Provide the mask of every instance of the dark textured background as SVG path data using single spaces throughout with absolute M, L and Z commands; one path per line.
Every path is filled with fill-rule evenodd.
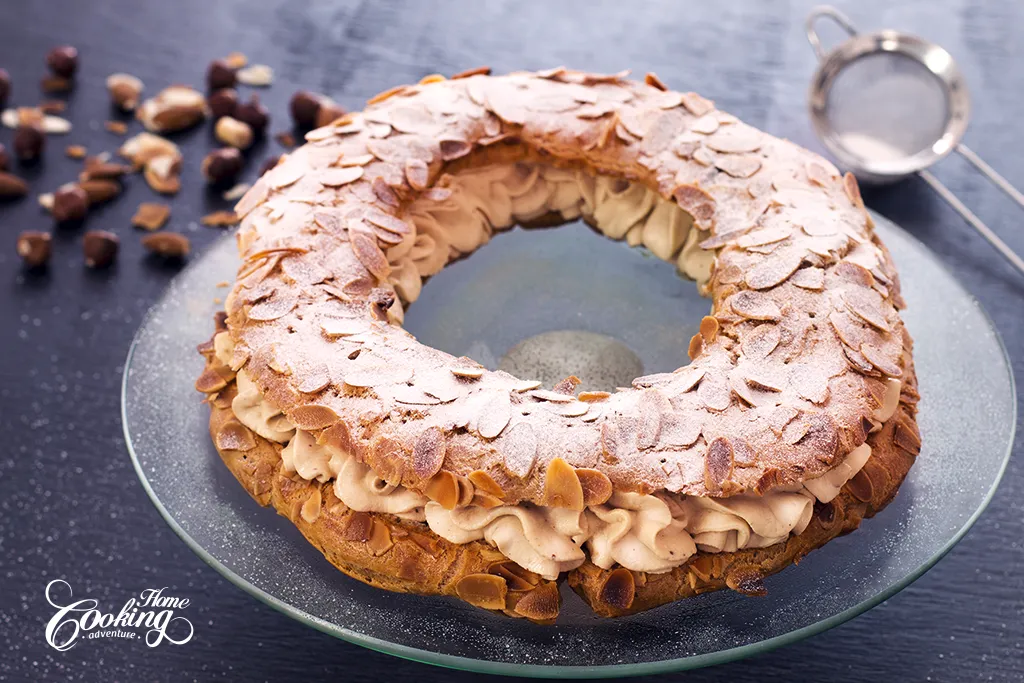
M 122 365 L 133 333 L 176 269 L 146 259 L 128 220 L 138 203 L 153 196 L 139 178 L 131 178 L 126 196 L 89 216 L 88 227 L 109 229 L 122 235 L 122 258 L 110 271 L 92 272 L 81 266 L 81 228 L 56 232 L 52 265 L 46 274 L 23 273 L 13 248 L 18 231 L 50 227 L 32 197 L 0 208 L 0 421 L 5 439 L 0 455 L 0 677 L 15 680 L 260 680 L 307 679 L 476 680 L 480 678 L 393 659 L 327 637 L 261 605 L 203 564 L 163 523 L 136 479 L 121 435 L 119 392 Z M 250 0 L 0 0 L 0 64 L 14 76 L 13 104 L 37 104 L 45 51 L 55 43 L 70 42 L 81 50 L 81 70 L 67 115 L 76 127 L 66 139 L 52 138 L 42 165 L 25 173 L 35 196 L 75 177 L 78 166 L 62 156 L 65 143 L 84 143 L 93 152 L 116 149 L 121 140 L 101 128 L 109 113 L 103 82 L 108 73 L 124 70 L 143 78 L 150 93 L 172 82 L 200 84 L 208 60 L 236 49 L 277 69 L 275 86 L 261 93 L 275 115 L 274 132 L 286 127 L 286 99 L 299 86 L 325 91 L 352 109 L 385 87 L 484 63 L 502 71 L 566 65 L 598 71 L 655 71 L 673 87 L 700 91 L 752 124 L 816 149 L 805 115 L 805 94 L 814 63 L 801 31 L 810 2 L 778 0 L 731 2 L 481 2 Z M 1020 681 L 1024 676 L 1024 543 L 1022 536 L 1024 464 L 1014 461 L 989 510 L 960 545 L 913 586 L 876 609 L 839 628 L 786 648 L 738 663 L 666 678 L 695 681 L 785 679 L 843 681 Z M 966 142 L 1019 185 L 1024 185 L 1024 158 L 1019 154 L 1024 83 L 1024 4 L 953 0 L 911 3 L 869 0 L 845 7 L 863 28 L 892 26 L 918 33 L 945 45 L 959 61 L 974 95 L 975 113 Z M 868 193 L 868 204 L 901 224 L 937 251 L 992 315 L 1006 342 L 1018 375 L 1024 367 L 1024 279 L 1007 266 L 919 181 Z M 86 642 L 63 654 L 48 648 L 42 636 L 51 611 L 43 597 L 44 584 L 55 577 L 67 579 L 79 594 L 116 606 L 143 587 L 163 586 L 194 601 L 187 611 L 197 631 L 191 644 L 150 649 L 124 640 Z M 949 159 L 935 173 L 1011 243 L 1024 252 L 1020 212 L 958 159 Z M 170 228 L 187 232 L 199 251 L 220 235 L 196 224 L 200 215 L 224 203 L 204 191 L 197 167 L 211 140 L 204 129 L 179 137 L 187 160 L 183 191 L 175 200 Z M 280 151 L 272 141 L 253 151 L 250 178 L 264 156 Z M 11 130 L 1 130 L 0 141 L 10 146 Z

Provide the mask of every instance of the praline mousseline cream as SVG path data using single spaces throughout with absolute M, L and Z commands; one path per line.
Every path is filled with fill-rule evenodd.
M 877 511 L 891 499 L 921 445 L 913 419 L 917 397 L 909 339 L 898 318 L 899 284 L 886 251 L 875 236 L 852 177 L 841 177 L 826 161 L 741 123 L 697 95 L 667 92 L 653 76 L 645 84 L 564 70 L 541 73 L 437 79 L 387 92 L 367 109 L 310 134 L 309 144 L 282 161 L 240 202 L 239 248 L 246 262 L 226 302 L 227 322 L 208 344 L 202 390 L 211 394 L 211 433 L 225 462 L 263 504 L 274 503 L 345 573 L 390 589 L 459 595 L 473 604 L 544 622 L 558 614 L 557 581 L 562 577 L 600 614 L 624 614 L 722 586 L 757 594 L 760 576 L 776 571 Z M 514 225 L 547 225 L 579 218 L 608 237 L 645 247 L 695 281 L 714 305 L 689 347 L 692 364 L 676 372 L 638 379 L 631 389 L 575 395 L 573 383 L 551 391 L 419 345 L 400 328 L 404 307 L 417 300 L 424 280 Z M 458 495 L 439 499 L 428 486 L 445 474 Z M 587 505 L 569 504 L 582 484 Z M 593 480 L 605 495 L 589 495 Z

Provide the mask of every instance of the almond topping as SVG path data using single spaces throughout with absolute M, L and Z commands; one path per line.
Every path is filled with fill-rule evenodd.
M 584 506 L 599 505 L 608 501 L 612 494 L 612 485 L 609 479 L 603 472 L 593 469 L 581 468 L 575 470 L 583 491 Z
M 579 510 L 584 510 L 584 495 L 582 486 L 574 468 L 561 458 L 553 458 L 547 468 L 544 487 L 544 504 L 549 507 Z
M 456 586 L 456 593 L 463 600 L 474 606 L 486 609 L 497 610 L 504 609 L 506 604 L 507 586 L 506 581 L 502 577 L 490 574 L 471 574 L 461 578 Z

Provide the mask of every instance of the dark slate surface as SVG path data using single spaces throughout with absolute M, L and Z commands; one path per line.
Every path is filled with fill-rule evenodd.
M 124 354 L 143 315 L 176 270 L 145 259 L 128 220 L 137 203 L 152 196 L 139 178 L 133 178 L 126 196 L 90 216 L 88 226 L 110 229 L 122 235 L 122 259 L 110 272 L 89 272 L 80 264 L 80 228 L 57 231 L 53 264 L 46 275 L 25 274 L 12 250 L 21 229 L 50 227 L 32 199 L 0 207 L 0 288 L 0 418 L 6 443 L 0 457 L 0 677 L 15 680 L 265 680 L 304 679 L 477 680 L 479 676 L 449 672 L 372 653 L 322 635 L 261 605 L 203 564 L 163 523 L 135 478 L 121 435 L 119 389 Z M 805 92 L 814 63 L 800 28 L 811 2 L 776 0 L 707 3 L 647 2 L 476 2 L 241 0 L 152 2 L 127 0 L 3 0 L 0 9 L 0 64 L 14 76 L 14 104 L 36 104 L 45 51 L 64 41 L 79 47 L 83 66 L 68 114 L 76 128 L 67 139 L 53 138 L 41 166 L 25 172 L 37 194 L 74 178 L 78 165 L 62 156 L 67 142 L 84 143 L 93 151 L 116 148 L 120 140 L 101 128 L 109 113 L 103 83 L 109 72 L 128 71 L 142 77 L 151 91 L 174 82 L 200 84 L 207 60 L 237 49 L 277 69 L 276 86 L 262 94 L 283 129 L 287 98 L 298 85 L 328 92 L 349 108 L 391 85 L 486 63 L 501 71 L 566 64 L 595 71 L 653 70 L 674 87 L 700 91 L 756 126 L 816 148 L 805 116 Z M 911 588 L 852 622 L 799 644 L 729 665 L 665 679 L 755 681 L 776 677 L 796 680 L 1019 681 L 1024 675 L 1024 544 L 1021 540 L 1024 467 L 1017 459 L 987 512 L 962 544 Z M 1020 143 L 1024 80 L 1024 4 L 965 0 L 901 3 L 867 0 L 845 8 L 864 27 L 898 26 L 941 42 L 958 58 L 972 88 L 976 112 L 966 141 L 1017 184 L 1024 185 Z M 918 181 L 867 194 L 870 205 L 905 226 L 937 251 L 991 314 L 1004 337 L 1019 377 L 1024 363 L 1024 282 Z M 45 645 L 42 629 L 51 612 L 42 587 L 53 578 L 66 578 L 80 595 L 119 605 L 140 588 L 163 586 L 194 601 L 188 612 L 198 632 L 189 645 L 151 648 L 123 641 L 86 642 L 62 654 Z M 935 172 L 1018 250 L 1024 251 L 1019 212 L 958 159 L 943 162 Z M 204 191 L 197 167 L 210 142 L 205 129 L 182 137 L 187 167 L 182 194 L 174 200 L 172 227 L 189 233 L 199 251 L 219 235 L 196 225 L 199 216 L 223 203 Z M 254 151 L 250 175 L 275 144 Z M 2 130 L 0 140 L 10 146 L 11 130 Z

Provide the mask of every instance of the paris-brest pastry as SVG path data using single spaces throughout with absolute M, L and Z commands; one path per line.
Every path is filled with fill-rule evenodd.
M 491 77 L 486 69 L 387 90 L 369 101 L 367 108 L 308 134 L 304 145 L 263 176 L 238 204 L 240 268 L 212 340 L 200 346 L 207 364 L 196 386 L 209 397 L 211 438 L 228 467 L 258 503 L 274 506 L 345 574 L 385 590 L 458 596 L 472 605 L 543 623 L 557 618 L 563 579 L 600 615 L 620 616 L 723 587 L 754 596 L 765 593 L 764 579 L 874 514 L 892 499 L 920 449 L 911 341 L 897 312 L 902 305 L 899 279 L 885 247 L 877 238 L 854 179 L 807 150 L 746 125 L 697 94 L 670 91 L 651 73 L 644 82 L 562 69 Z M 514 225 L 550 225 L 577 219 L 672 262 L 712 300 L 694 338 L 678 340 L 692 361 L 678 370 L 641 377 L 617 392 L 579 391 L 573 376 L 550 388 L 423 345 L 401 327 L 405 307 L 415 302 L 426 279 Z

